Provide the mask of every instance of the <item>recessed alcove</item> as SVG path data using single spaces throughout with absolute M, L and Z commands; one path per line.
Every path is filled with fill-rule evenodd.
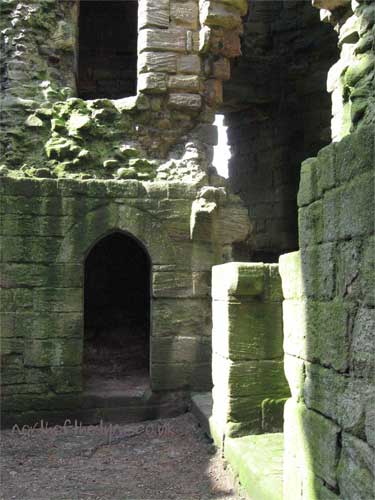
M 84 99 L 108 98 L 113 99 L 127 97 L 136 94 L 137 80 L 137 33 L 138 0 L 117 1 L 109 0 L 81 0 L 79 18 L 78 79 L 78 96 Z
M 88 255 L 85 264 L 85 289 L 84 304 L 85 310 L 84 359 L 83 369 L 84 381 L 87 388 L 93 389 L 97 392 L 104 391 L 140 392 L 148 386 L 149 372 L 150 299 L 150 286 L 151 264 L 148 254 L 142 245 L 130 235 L 115 231 L 97 242 Z

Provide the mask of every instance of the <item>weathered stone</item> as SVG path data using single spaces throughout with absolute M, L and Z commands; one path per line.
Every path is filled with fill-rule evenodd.
M 161 73 L 143 73 L 139 75 L 138 82 L 138 89 L 140 92 L 144 92 L 158 94 L 165 93 L 167 89 L 167 83 L 166 79 L 165 74 Z
M 168 78 L 168 88 L 175 90 L 179 90 L 184 92 L 188 92 L 197 93 L 200 88 L 200 81 L 198 76 L 186 75 L 175 75 Z
M 82 359 L 82 339 L 68 339 L 38 340 L 28 340 L 25 344 L 24 362 L 25 366 L 36 367 L 59 366 L 80 366 Z
M 339 439 L 340 428 L 332 422 L 317 413 L 307 409 L 304 405 L 288 400 L 285 407 L 284 419 L 285 419 L 284 434 L 286 449 L 284 461 L 285 465 L 284 486 L 284 495 L 298 494 L 298 479 L 292 475 L 297 473 L 303 489 L 309 491 L 314 474 L 323 479 L 331 488 L 335 488 L 337 484 L 337 463 L 339 455 Z
M 235 397 L 246 397 L 253 402 L 253 405 L 260 406 L 261 402 L 268 397 L 282 398 L 288 395 L 288 387 L 285 379 L 283 375 L 283 367 L 282 362 L 265 360 L 240 362 L 233 362 L 214 353 L 212 365 L 213 380 L 216 393 L 221 392 L 225 398 L 227 395 Z
M 205 1 L 200 2 L 200 21 L 202 25 L 204 24 L 208 26 L 218 27 L 222 27 L 226 29 L 231 30 L 237 28 L 241 25 L 241 19 L 239 13 L 235 9 L 228 5 L 224 5 L 219 3 L 215 3 L 207 0 L 203 0 Z
M 265 274 L 266 268 L 264 264 L 260 263 L 228 263 L 223 265 L 214 267 L 212 271 L 212 288 L 214 300 L 227 300 L 231 297 L 255 297 L 263 294 L 265 283 Z
M 354 437 L 347 433 L 343 433 L 342 446 L 342 451 L 338 468 L 338 483 L 341 495 L 345 498 L 371 498 L 373 495 L 374 479 L 374 450 L 363 441 Z
M 343 429 L 356 435 L 361 435 L 364 433 L 366 405 L 370 403 L 371 392 L 369 387 L 364 380 L 337 373 L 332 370 L 327 369 L 314 364 L 306 363 L 306 378 L 304 388 L 304 397 L 307 406 L 332 419 L 340 425 Z
M 271 359 L 281 358 L 283 354 L 282 314 L 281 305 L 257 303 L 234 303 L 214 300 L 212 305 L 213 325 L 213 351 L 232 360 Z
M 201 107 L 202 103 L 202 99 L 200 95 L 196 94 L 174 93 L 169 96 L 169 101 L 168 105 L 174 109 L 190 109 L 194 111 L 198 111 Z
M 140 52 L 150 50 L 180 52 L 185 52 L 186 48 L 186 31 L 182 29 L 167 29 L 169 30 L 161 29 L 145 29 L 140 31 L 138 38 L 138 43 L 141 48 Z
M 138 24 L 139 28 L 152 27 L 165 28 L 169 28 L 169 0 L 160 0 L 157 4 L 146 0 L 140 0 L 138 8 Z
M 301 359 L 297 357 L 285 354 L 284 359 L 284 372 L 293 398 L 297 401 L 301 400 L 303 397 L 303 393 L 305 378 L 305 362 Z
M 167 299 L 162 299 L 158 298 L 153 301 L 153 316 L 152 331 L 154 336 L 170 336 L 172 335 L 185 337 L 192 335 L 211 335 L 211 316 L 209 312 L 208 299 L 188 299 L 176 300 L 175 298 Z
M 205 272 L 182 273 L 170 272 L 158 272 L 153 274 L 153 293 L 156 298 L 193 297 L 201 297 L 208 296 L 210 291 L 209 284 L 209 273 Z
M 184 73 L 189 74 L 199 74 L 201 70 L 201 61 L 199 55 L 177 55 L 177 72 L 184 74 Z
M 190 337 L 175 336 L 171 337 L 157 337 L 153 336 L 151 340 L 151 347 L 152 359 L 154 363 L 163 363 L 168 364 L 172 358 L 175 363 L 209 363 L 211 359 L 211 347 L 209 338 L 198 337 L 188 338 Z
M 151 369 L 151 386 L 154 391 L 184 389 L 189 388 L 193 390 L 211 390 L 210 363 L 196 364 L 177 364 L 170 362 L 167 364 L 152 364 Z
M 198 4 L 194 1 L 189 1 L 184 3 L 180 3 L 172 2 L 170 8 L 170 15 L 172 22 L 174 22 L 178 25 L 185 26 L 191 29 L 196 30 L 198 27 Z
M 283 415 L 286 398 L 276 399 L 267 398 L 263 401 L 261 406 L 262 410 L 262 429 L 264 433 L 270 433 L 281 432 L 283 429 Z
M 300 252 L 294 252 L 280 256 L 279 263 L 279 270 L 282 280 L 282 288 L 285 299 L 298 299 L 304 297 L 304 285 L 302 272 L 301 257 Z
M 351 367 L 356 376 L 365 377 L 369 379 L 373 379 L 375 372 L 375 348 L 373 336 L 375 329 L 375 309 L 360 308 L 357 313 L 354 323 L 351 346 L 351 357 L 350 361 Z
M 304 301 L 298 301 L 286 300 L 283 305 L 284 329 L 284 351 L 288 354 L 312 361 L 317 360 L 327 366 L 332 366 L 337 370 L 345 371 L 349 364 L 349 336 L 348 325 L 349 313 L 344 303 L 340 300 L 328 302 Z
M 281 500 L 283 497 L 282 493 L 283 447 L 283 434 L 266 434 L 258 436 L 247 436 L 240 438 L 226 438 L 224 448 L 224 457 L 230 464 L 235 474 L 248 495 L 258 499 L 271 500 Z

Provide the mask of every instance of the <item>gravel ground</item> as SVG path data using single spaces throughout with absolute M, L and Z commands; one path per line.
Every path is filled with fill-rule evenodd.
M 1 500 L 31 500 L 121 500 L 214 499 L 241 500 L 243 495 L 233 492 L 231 474 L 224 467 L 222 460 L 198 425 L 194 417 L 190 413 L 174 418 L 129 425 L 78 428 L 74 426 L 48 430 L 39 430 L 17 432 L 10 430 L 2 431 L 1 448 Z

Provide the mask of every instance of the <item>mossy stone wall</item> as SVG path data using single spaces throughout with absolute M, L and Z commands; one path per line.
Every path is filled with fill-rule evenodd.
M 303 499 L 341 499 L 368 498 L 373 497 L 375 446 L 374 380 L 375 366 L 373 334 L 375 330 L 374 229 L 374 128 L 365 127 L 320 151 L 317 157 L 305 161 L 302 166 L 299 205 L 300 251 L 282 256 L 280 262 L 284 298 L 285 372 L 293 395 L 286 405 L 285 416 L 284 498 Z
M 247 263 L 239 263 L 233 262 L 214 267 L 212 286 L 213 310 L 212 359 L 213 391 L 213 408 L 210 422 L 211 432 L 217 445 L 222 446 L 226 438 L 282 430 L 282 410 L 285 399 L 289 395 L 287 383 L 283 373 L 282 295 L 280 278 L 277 264 Z
M 152 264 L 152 283 L 151 386 L 154 391 L 185 389 L 203 390 L 211 387 L 210 269 L 213 265 L 231 257 L 230 250 L 232 242 L 246 238 L 249 228 L 246 211 L 236 197 L 229 195 L 225 189 L 176 182 L 94 181 L 1 178 L 1 234 L 2 238 L 1 283 L 1 332 L 3 412 L 12 413 L 42 409 L 62 408 L 73 401 L 77 408 L 82 387 L 81 372 L 83 341 L 83 282 L 85 258 L 94 244 L 112 231 L 123 231 L 137 238 L 149 253 Z M 221 234 L 216 228 L 227 227 L 225 234 Z

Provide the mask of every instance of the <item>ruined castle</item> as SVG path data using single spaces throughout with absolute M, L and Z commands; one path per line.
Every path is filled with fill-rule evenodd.
M 61 424 L 68 416 L 89 423 L 143 419 L 176 414 L 192 406 L 246 489 L 257 499 L 369 500 L 373 498 L 375 429 L 374 368 L 375 296 L 374 270 L 375 2 L 369 0 L 0 0 L 1 51 L 1 133 L 0 142 L 2 425 L 29 425 L 41 418 Z M 214 118 L 223 114 L 231 152 L 228 179 L 219 174 L 212 160 L 218 136 Z

